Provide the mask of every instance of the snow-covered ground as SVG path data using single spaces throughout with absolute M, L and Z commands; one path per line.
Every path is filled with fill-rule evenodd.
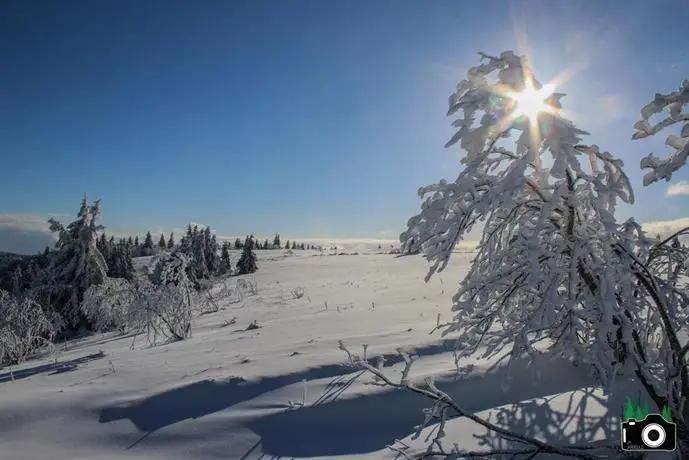
M 308 251 L 259 251 L 259 272 L 249 278 L 257 282 L 258 294 L 225 296 L 223 282 L 212 290 L 221 308 L 218 312 L 197 316 L 191 340 L 150 348 L 142 337 L 99 335 L 61 345 L 57 365 L 52 360 L 32 361 L 14 369 L 14 382 L 7 368 L 0 370 L 0 458 L 9 460 L 108 459 L 243 459 L 335 457 L 392 458 L 395 454 L 385 447 L 398 438 L 413 448 L 423 442 L 409 440 L 429 403 L 417 394 L 374 386 L 370 375 L 347 366 L 337 341 L 342 340 L 357 353 L 366 343 L 368 356 L 387 355 L 389 373 L 399 373 L 401 360 L 394 350 L 402 346 L 420 356 L 411 373 L 415 380 L 434 375 L 439 386 L 466 409 L 521 432 L 563 444 L 605 437 L 616 441 L 625 390 L 618 391 L 611 402 L 597 389 L 588 388 L 590 381 L 584 370 L 543 356 L 540 381 L 526 368 L 517 371 L 508 383 L 503 369 L 486 372 L 491 363 L 478 361 L 464 363 L 475 367 L 462 376 L 457 376 L 450 344 L 436 334 L 429 334 L 438 319 L 449 320 L 452 295 L 472 256 L 457 253 L 447 270 L 425 284 L 426 262 L 420 257 L 397 257 L 385 254 L 330 256 Z M 466 449 L 486 449 L 500 442 L 473 422 L 463 419 L 450 423 L 446 440 L 461 442 Z M 238 278 L 227 278 L 227 286 L 234 289 Z M 305 291 L 300 299 L 292 294 L 298 287 Z M 257 329 L 246 330 L 254 320 L 261 326 Z M 294 408 L 301 403 L 306 390 L 305 406 Z M 147 260 L 138 260 L 141 269 Z

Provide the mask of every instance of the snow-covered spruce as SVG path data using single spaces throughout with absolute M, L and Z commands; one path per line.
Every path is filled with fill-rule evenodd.
M 245 241 L 242 249 L 242 253 L 238 262 L 237 263 L 237 274 L 240 275 L 253 273 L 257 271 L 256 255 L 253 251 L 254 243 L 253 236 L 248 236 Z
M 51 231 L 58 234 L 58 238 L 55 251 L 51 252 L 50 266 L 43 272 L 42 287 L 43 299 L 47 305 L 51 305 L 70 325 L 75 326 L 89 327 L 88 321 L 80 313 L 80 306 L 85 292 L 90 286 L 101 284 L 107 277 L 108 267 L 103 256 L 97 247 L 98 232 L 104 228 L 96 223 L 101 213 L 100 199 L 91 204 L 84 195 L 77 219 L 66 227 L 54 219 L 49 220 Z

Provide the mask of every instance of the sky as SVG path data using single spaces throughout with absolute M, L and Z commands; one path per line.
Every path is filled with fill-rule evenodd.
M 289 0 L 63 1 L 6 0 L 0 4 L 0 196 L 0 251 L 32 252 L 45 246 L 47 217 L 54 216 L 67 220 L 76 215 L 82 195 L 103 199 L 102 223 L 114 232 L 172 231 L 195 221 L 212 227 L 219 235 L 274 234 L 305 238 L 396 238 L 419 208 L 418 187 L 458 176 L 461 150 L 442 148 L 453 132 L 446 114 L 448 96 L 470 67 L 478 63 L 477 51 L 498 54 L 505 49 L 528 55 L 541 82 L 567 73 L 568 77 L 557 90 L 568 94 L 562 102 L 580 128 L 592 133 L 587 140 L 622 158 L 636 191 L 636 205 L 620 209 L 620 218 L 634 216 L 641 222 L 671 221 L 670 226 L 689 218 L 689 167 L 673 176 L 672 182 L 642 187 L 639 159 L 650 152 L 665 155 L 664 135 L 645 141 L 630 141 L 640 108 L 658 92 L 674 91 L 689 74 L 689 43 L 682 34 L 689 22 L 689 10 L 682 0 L 627 1 L 551 0 L 527 1 Z

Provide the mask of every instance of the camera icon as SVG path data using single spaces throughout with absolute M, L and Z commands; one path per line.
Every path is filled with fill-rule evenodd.
M 676 447 L 676 424 L 667 421 L 659 414 L 648 414 L 644 420 L 640 421 L 632 419 L 622 423 L 622 449 L 628 451 L 646 451 L 650 450 L 661 451 L 674 451 Z

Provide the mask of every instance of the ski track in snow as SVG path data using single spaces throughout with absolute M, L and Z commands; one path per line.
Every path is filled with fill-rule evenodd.
M 258 294 L 221 298 L 222 282 L 212 289 L 222 310 L 196 317 L 191 340 L 150 348 L 142 337 L 101 334 L 59 345 L 59 359 L 33 360 L 13 369 L 14 381 L 7 368 L 0 369 L 0 458 L 9 460 L 80 459 L 187 459 L 362 458 L 395 458 L 386 446 L 401 438 L 413 450 L 423 447 L 423 440 L 410 440 L 429 402 L 416 394 L 374 386 L 370 375 L 348 366 L 337 342 L 342 339 L 352 352 L 361 353 L 363 344 L 368 344 L 367 357 L 386 356 L 386 371 L 399 374 L 403 366 L 395 348 L 413 350 L 419 357 L 411 372 L 414 380 L 430 376 L 465 409 L 526 434 L 557 443 L 583 443 L 605 438 L 617 441 L 622 404 L 628 394 L 637 395 L 632 382 L 625 382 L 612 398 L 603 397 L 602 390 L 588 387 L 592 383 L 583 370 L 544 355 L 539 366 L 543 375 L 536 381 L 527 367 L 517 368 L 506 392 L 506 372 L 501 368 L 488 372 L 491 363 L 475 360 L 471 372 L 459 377 L 455 371 L 452 344 L 436 333 L 430 334 L 440 313 L 442 322 L 450 319 L 451 295 L 470 264 L 470 254 L 456 254 L 447 269 L 424 284 L 427 265 L 421 257 L 398 257 L 373 252 L 339 256 L 322 255 L 309 251 L 258 251 L 259 272 L 247 277 L 258 282 Z M 448 424 L 446 440 L 458 442 L 468 450 L 507 445 L 467 419 L 455 419 Z M 294 300 L 291 289 L 302 287 L 306 295 Z M 289 402 L 301 404 L 306 386 L 305 406 L 296 408 Z M 141 270 L 151 258 L 136 261 Z M 237 278 L 227 278 L 228 286 L 235 287 Z M 261 328 L 245 330 L 255 320 Z

